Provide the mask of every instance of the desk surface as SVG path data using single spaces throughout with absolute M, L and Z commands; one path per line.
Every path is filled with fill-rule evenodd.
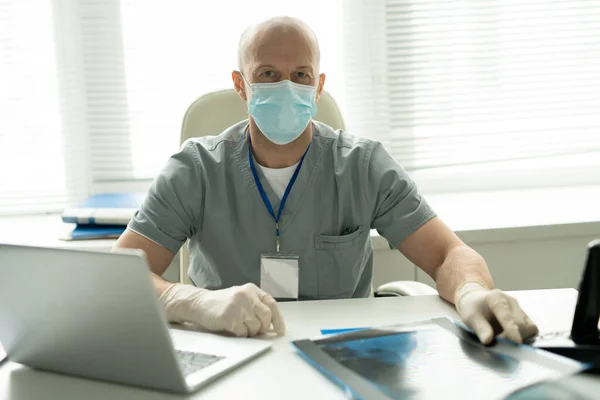
M 217 399 L 301 399 L 312 398 L 343 399 L 343 393 L 318 372 L 303 361 L 295 352 L 289 343 L 291 340 L 319 335 L 320 329 L 383 325 L 414 321 L 441 316 L 457 317 L 453 307 L 436 296 L 417 296 L 419 297 L 379 298 L 290 303 L 282 303 L 281 307 L 288 329 L 286 336 L 276 339 L 272 351 L 234 370 L 187 398 Z M 18 399 L 53 398 L 62 399 L 83 398 L 92 400 L 112 398 L 129 399 L 147 399 L 186 398 L 172 395 L 37 371 L 10 362 L 0 368 L 0 399 Z M 524 308 L 539 325 L 541 332 L 562 331 L 570 329 L 577 293 L 574 289 L 549 290 L 512 292 Z M 578 384 L 592 386 L 591 390 L 600 390 L 600 380 L 583 376 Z

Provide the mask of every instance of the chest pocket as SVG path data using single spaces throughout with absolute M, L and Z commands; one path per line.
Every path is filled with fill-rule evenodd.
M 315 239 L 315 246 L 317 255 L 318 283 L 318 298 L 323 299 L 346 298 L 352 297 L 355 291 L 364 268 L 365 264 L 367 232 L 364 226 L 360 226 L 355 232 L 340 236 L 317 235 Z

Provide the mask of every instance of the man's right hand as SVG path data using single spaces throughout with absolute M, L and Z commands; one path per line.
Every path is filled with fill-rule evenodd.
M 253 284 L 249 283 L 242 286 L 236 286 L 220 290 L 208 290 L 189 285 L 179 284 L 174 284 L 168 287 L 160 296 L 160 300 L 164 306 L 169 321 L 180 323 L 186 322 L 195 324 L 207 330 L 215 332 L 229 332 L 241 337 L 247 337 L 265 333 L 269 330 L 272 324 L 275 331 L 282 336 L 285 332 L 285 324 L 274 298 Z

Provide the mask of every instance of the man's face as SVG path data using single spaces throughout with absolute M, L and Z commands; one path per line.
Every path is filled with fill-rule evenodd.
M 289 80 L 298 84 L 316 86 L 317 90 L 316 96 L 317 101 L 321 93 L 325 78 L 324 74 L 319 75 L 317 50 L 309 38 L 299 32 L 285 32 L 278 34 L 271 32 L 257 33 L 249 45 L 247 55 L 244 60 L 242 73 L 248 83 L 269 83 Z M 239 94 L 244 100 L 248 101 L 252 92 L 242 79 L 239 88 L 244 92 Z M 234 82 L 236 77 L 234 72 Z

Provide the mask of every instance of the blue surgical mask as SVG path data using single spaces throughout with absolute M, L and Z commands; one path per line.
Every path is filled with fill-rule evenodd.
M 288 80 L 272 83 L 251 83 L 251 95 L 248 107 L 248 112 L 266 138 L 275 144 L 282 145 L 290 143 L 299 137 L 308 125 L 312 117 L 316 116 L 317 108 L 315 100 L 316 86 L 296 84 Z

